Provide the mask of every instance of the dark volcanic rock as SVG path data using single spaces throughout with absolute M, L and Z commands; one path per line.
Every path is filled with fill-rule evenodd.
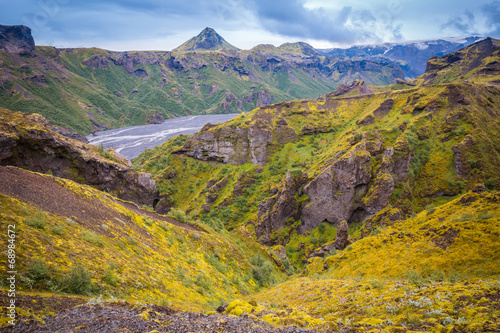
M 109 62 L 107 58 L 99 56 L 93 56 L 90 58 L 82 62 L 83 64 L 89 67 L 100 68 L 106 68 L 109 66 Z
M 484 184 L 477 184 L 473 187 L 472 192 L 477 193 L 483 193 L 486 189 Z
M 172 208 L 173 208 L 175 204 L 173 200 L 165 198 L 161 198 L 155 207 L 155 212 L 159 214 L 165 215 L 169 213 Z
M 462 177 L 467 177 L 471 170 L 471 165 L 467 162 L 469 157 L 469 153 L 474 151 L 477 144 L 477 140 L 471 135 L 467 135 L 461 142 L 456 144 L 451 148 L 454 153 L 454 162 L 455 170 L 458 175 Z
M 151 124 L 160 124 L 164 122 L 164 118 L 162 114 L 156 111 L 155 113 L 146 117 L 146 123 Z
M 348 220 L 356 208 L 356 204 L 355 199 L 364 188 L 371 180 L 371 156 L 369 152 L 365 150 L 362 144 L 356 146 L 334 162 L 312 181 L 304 187 L 304 192 L 310 197 L 310 203 L 302 210 L 301 219 L 302 223 L 298 230 L 301 233 L 315 228 L 322 222 L 326 220 L 332 223 L 339 223 L 344 220 Z
M 339 250 L 342 250 L 347 246 L 348 242 L 348 225 L 346 221 L 342 221 L 342 222 L 337 230 L 337 233 L 336 238 L 334 243 L 334 247 Z
M 53 131 L 58 133 L 66 137 L 88 144 L 89 142 L 87 138 L 82 136 L 76 132 L 72 130 L 70 130 L 64 127 L 58 126 L 52 124 L 48 124 L 49 128 Z
M 23 55 L 31 55 L 35 49 L 35 45 L 34 40 L 31 34 L 31 29 L 25 26 L 20 25 L 10 26 L 0 25 L 0 49 L 4 50 L 11 53 L 17 53 Z
M 269 245 L 277 242 L 271 236 L 274 230 L 278 230 L 295 221 L 299 220 L 302 205 L 297 199 L 295 195 L 300 188 L 308 179 L 306 175 L 301 175 L 294 178 L 288 170 L 284 181 L 275 195 L 259 203 L 258 208 L 259 208 L 257 224 L 255 231 L 258 238 L 261 243 Z
M 46 119 L 36 114 L 24 114 L 12 112 L 4 109 L 0 109 L 0 165 L 10 165 L 37 172 L 44 173 L 50 172 L 55 176 L 73 180 L 80 183 L 91 185 L 108 192 L 115 192 L 118 197 L 142 205 L 152 206 L 158 195 L 154 180 L 150 174 L 139 173 L 124 164 L 114 162 L 104 158 L 96 152 L 94 147 L 65 137 L 51 130 L 49 123 Z
M 394 104 L 394 100 L 392 99 L 386 99 L 376 110 L 375 109 L 373 113 L 377 118 L 381 118 L 383 117 L 390 112 Z
M 349 85 L 347 85 L 342 83 L 338 86 L 336 90 L 331 93 L 328 94 L 327 97 L 345 96 L 348 95 L 357 94 L 361 95 L 366 94 L 370 94 L 372 93 L 371 89 L 367 86 L 363 80 L 355 80 Z
M 116 332 L 144 332 L 209 333 L 221 332 L 226 333 L 286 333 L 333 332 L 328 330 L 305 329 L 301 327 L 288 326 L 280 328 L 268 324 L 260 319 L 254 319 L 247 316 L 234 316 L 221 313 L 228 306 L 221 306 L 217 308 L 218 313 L 210 316 L 202 313 L 176 312 L 166 307 L 155 305 L 146 305 L 141 308 L 125 303 L 108 303 L 93 305 L 87 304 L 63 311 L 51 316 L 45 317 L 43 323 L 36 320 L 24 319 L 14 326 L 0 328 L 0 332 L 28 333 L 77 332 L 93 333 Z
M 182 149 L 173 153 L 182 154 L 202 160 L 209 161 L 216 161 L 238 165 L 246 163 L 253 163 L 262 166 L 267 163 L 269 157 L 278 144 L 280 145 L 289 142 L 295 142 L 297 139 L 297 135 L 292 127 L 288 126 L 286 121 L 278 121 L 275 125 L 268 119 L 269 115 L 263 108 L 254 114 L 251 124 L 247 127 L 223 126 L 212 125 L 203 127 L 202 130 L 189 137 Z

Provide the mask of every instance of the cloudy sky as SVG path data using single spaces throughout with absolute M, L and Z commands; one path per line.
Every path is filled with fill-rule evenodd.
M 305 41 L 318 48 L 339 47 L 361 44 L 479 35 L 500 38 L 500 0 L 298 0 L 89 0 L 2 0 L 4 3 L 0 12 L 0 24 L 9 25 L 23 24 L 31 27 L 37 45 L 50 45 L 58 47 L 99 47 L 112 50 L 171 50 L 197 34 L 205 27 L 212 27 L 230 43 L 242 49 L 248 49 L 258 44 L 273 44 L 277 46 L 284 42 Z

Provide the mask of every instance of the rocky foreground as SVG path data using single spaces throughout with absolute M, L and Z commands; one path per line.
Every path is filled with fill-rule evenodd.
M 264 322 L 256 321 L 243 316 L 239 317 L 219 314 L 209 316 L 201 313 L 175 312 L 168 307 L 156 306 L 133 306 L 129 304 L 116 302 L 103 304 L 88 304 L 64 311 L 56 315 L 42 319 L 44 323 L 35 320 L 23 321 L 14 326 L 0 328 L 0 332 L 91 332 L 174 332 L 178 333 L 185 332 L 219 332 L 246 333 L 273 332 L 304 333 L 313 331 L 295 327 L 276 328 Z

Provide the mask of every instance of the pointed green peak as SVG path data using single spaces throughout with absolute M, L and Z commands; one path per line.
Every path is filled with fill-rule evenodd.
M 203 51 L 235 50 L 240 50 L 223 39 L 214 29 L 208 27 L 203 30 L 196 36 L 192 38 L 172 51 L 182 52 Z

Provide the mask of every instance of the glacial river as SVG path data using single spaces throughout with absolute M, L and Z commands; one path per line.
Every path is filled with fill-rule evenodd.
M 111 147 L 116 151 L 124 155 L 130 160 L 136 157 L 141 153 L 148 148 L 152 148 L 164 142 L 169 138 L 182 133 L 186 134 L 193 133 L 201 129 L 206 123 L 210 123 L 214 124 L 227 121 L 239 114 L 219 114 L 217 115 L 200 115 L 183 117 L 165 120 L 162 124 L 141 125 L 121 128 L 98 132 L 88 135 L 87 138 L 91 144 L 96 145 L 102 144 L 105 149 Z

